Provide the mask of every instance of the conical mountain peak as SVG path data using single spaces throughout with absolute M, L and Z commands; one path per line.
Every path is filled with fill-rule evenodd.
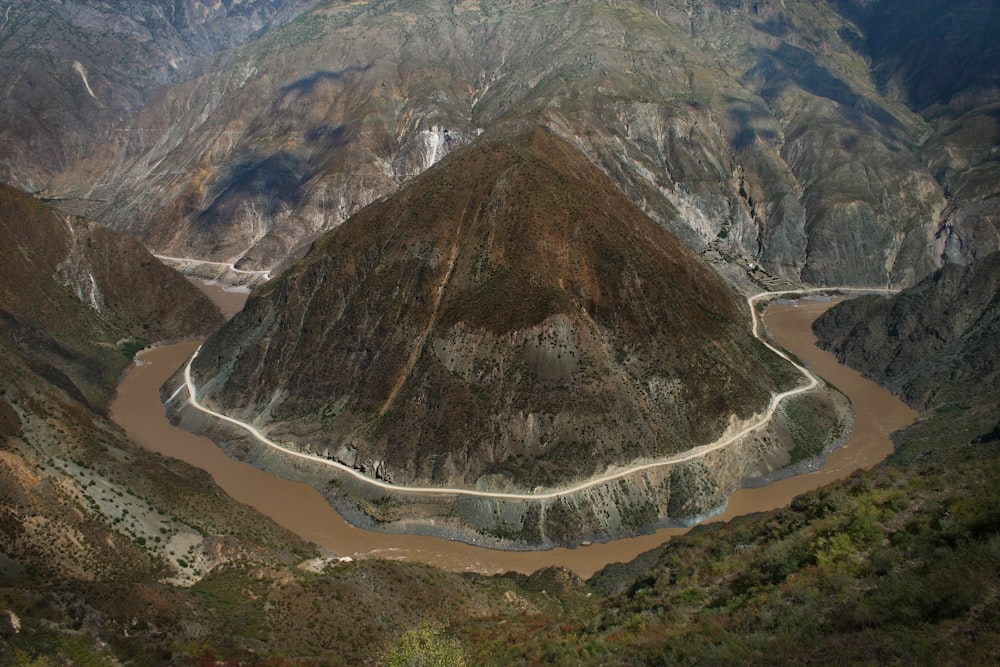
M 496 478 L 513 485 L 557 484 L 604 471 L 608 466 L 677 452 L 716 438 L 734 415 L 743 419 L 764 408 L 777 382 L 769 369 L 770 354 L 747 333 L 748 315 L 733 292 L 681 242 L 648 219 L 573 147 L 545 129 L 532 129 L 495 142 L 487 138 L 452 155 L 392 197 L 370 207 L 316 243 L 304 260 L 251 298 L 245 311 L 205 345 L 195 375 L 218 406 L 259 421 L 263 413 L 270 431 L 346 462 L 381 461 L 394 481 L 466 485 Z

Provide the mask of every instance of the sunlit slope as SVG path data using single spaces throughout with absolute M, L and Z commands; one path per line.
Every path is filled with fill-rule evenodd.
M 394 481 L 468 485 L 494 474 L 518 485 L 553 484 L 602 472 L 610 465 L 674 453 L 714 440 L 733 419 L 745 419 L 765 409 L 771 394 L 794 384 L 794 373 L 751 336 L 746 305 L 693 252 L 639 211 L 574 148 L 544 129 L 535 129 L 484 140 L 449 157 L 388 200 L 375 204 L 316 243 L 303 261 L 253 294 L 244 312 L 206 343 L 193 368 L 204 398 L 229 413 L 267 426 L 270 433 L 333 455 L 352 465 L 381 460 Z

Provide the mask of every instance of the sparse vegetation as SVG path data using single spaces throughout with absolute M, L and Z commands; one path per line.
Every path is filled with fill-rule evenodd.
M 784 402 L 782 409 L 787 417 L 791 435 L 796 447 L 791 452 L 791 465 L 820 455 L 826 446 L 833 444 L 846 429 L 847 423 L 846 406 L 837 407 L 832 403 L 840 401 L 841 397 L 837 394 L 806 393 L 792 398 Z
M 515 413 L 572 422 L 537 438 L 539 451 L 499 458 L 486 472 L 546 486 L 622 460 L 710 439 L 731 414 L 747 415 L 798 377 L 743 333 L 741 318 L 710 273 L 685 274 L 620 242 L 640 238 L 668 248 L 661 227 L 678 230 L 742 285 L 765 279 L 742 271 L 750 255 L 776 273 L 766 281 L 909 284 L 947 258 L 950 269 L 933 280 L 944 284 L 996 246 L 998 11 L 983 1 L 841 0 L 834 2 L 326 2 L 281 30 L 265 30 L 241 49 L 199 62 L 194 56 L 243 41 L 217 26 L 259 26 L 281 2 L 202 3 L 205 13 L 181 11 L 184 3 L 104 2 L 77 25 L 67 17 L 80 3 L 9 3 L 0 19 L 10 92 L 5 99 L 5 175 L 45 192 L 61 187 L 78 200 L 52 199 L 51 204 L 104 212 L 115 225 L 136 220 L 153 245 L 181 239 L 219 257 L 246 250 L 246 237 L 224 227 L 252 193 L 281 211 L 251 231 L 254 262 L 335 222 L 427 167 L 418 139 L 430 123 L 458 123 L 469 138 L 480 125 L 494 149 L 480 159 L 505 170 L 467 210 L 461 197 L 483 183 L 453 175 L 432 185 L 412 208 L 435 213 L 406 263 L 378 264 L 393 238 L 422 220 L 390 212 L 391 229 L 378 230 L 369 216 L 353 238 L 319 238 L 310 257 L 256 292 L 253 315 L 261 327 L 315 310 L 342 318 L 344 359 L 364 361 L 341 402 L 314 376 L 299 377 L 299 404 L 274 405 L 275 388 L 244 372 L 244 398 L 324 428 L 358 416 L 352 435 L 400 456 L 426 476 L 459 474 L 440 461 Z M 995 319 L 962 311 L 974 293 L 995 304 L 998 285 L 978 278 L 936 302 L 915 292 L 917 310 L 885 327 L 918 352 L 870 345 L 871 316 L 845 336 L 885 379 L 925 410 L 884 466 L 796 498 L 787 508 L 696 529 L 632 561 L 609 566 L 586 582 L 557 567 L 528 576 L 460 574 L 409 563 L 338 559 L 318 551 L 221 493 L 207 475 L 133 447 L 104 417 L 114 382 L 142 341 L 190 335 L 212 315 L 165 315 L 153 286 L 174 278 L 133 244 L 103 245 L 97 225 L 50 215 L 49 206 L 0 191 L 0 659 L 0 667 L 139 665 L 335 665 L 1000 664 L 1000 432 Z M 812 456 L 840 425 L 815 395 L 785 405 L 796 461 Z M 543 353 L 525 366 L 523 345 L 503 358 L 495 341 L 568 313 L 593 323 L 594 348 L 547 330 L 534 339 Z M 563 501 L 529 511 L 520 528 L 497 523 L 495 535 L 530 540 L 579 532 L 582 516 Z M 333 325 L 321 317 L 288 345 L 277 336 L 243 344 L 248 355 L 323 348 Z M 717 491 L 697 463 L 669 474 L 673 512 L 691 511 L 685 499 Z M 491 223 L 510 244 L 483 233 L 450 265 L 456 220 Z M 646 412 L 692 417 L 647 443 L 630 427 Z M 634 413 L 590 390 L 618 374 L 642 397 Z M 340 275 L 373 291 L 355 303 L 313 300 Z M 440 352 L 432 346 L 454 332 L 430 330 L 433 320 L 490 332 Z M 660 225 L 610 226 L 613 216 L 639 202 Z M 639 500 L 621 507 L 626 525 L 647 524 L 656 508 Z M 347 376 L 326 348 L 306 370 Z M 569 181 L 599 172 L 614 179 L 566 194 Z M 395 500 L 363 501 L 379 521 L 397 513 Z M 421 376 L 382 411 L 394 381 L 412 372 Z M 398 444 L 413 433 L 438 449 L 415 453 Z M 453 355 L 448 372 L 426 371 L 436 353 Z M 430 296 L 447 282 L 466 286 L 435 304 Z M 507 438 L 528 443 L 526 416 Z M 526 158 L 542 145 L 551 171 Z M 397 288 L 406 296 L 390 309 L 380 299 Z M 457 419 L 472 406 L 485 416 L 478 424 Z M 322 252 L 324 271 L 299 271 Z M 418 322 L 389 336 L 389 320 Z M 958 330 L 941 313 L 981 328 Z M 539 139 L 551 129 L 567 146 Z M 99 283 L 101 296 L 72 288 Z M 160 85 L 194 74 L 180 89 Z M 537 121 L 547 131 L 515 133 Z M 410 357 L 422 335 L 426 354 Z M 615 357 L 614 374 L 597 360 Z M 931 244 L 927 221 L 940 224 Z

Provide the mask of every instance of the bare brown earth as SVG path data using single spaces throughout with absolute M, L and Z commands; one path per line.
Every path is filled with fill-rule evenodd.
M 158 387 L 188 355 L 192 345 L 159 348 L 143 357 L 151 364 L 135 368 L 120 388 L 114 409 L 130 436 L 147 447 L 184 460 L 210 472 L 223 489 L 307 539 L 335 553 L 355 557 L 377 557 L 429 563 L 449 570 L 494 573 L 507 571 L 532 572 L 547 566 L 562 566 L 586 578 L 609 563 L 628 561 L 686 530 L 670 527 L 649 535 L 594 544 L 576 549 L 556 548 L 539 552 L 508 552 L 485 549 L 437 538 L 406 535 L 389 535 L 353 528 L 332 510 L 321 495 L 302 484 L 275 477 L 226 456 L 207 439 L 178 430 L 165 420 Z M 916 414 L 888 392 L 838 363 L 831 355 L 816 348 L 809 324 L 832 303 L 806 300 L 798 305 L 773 305 L 766 311 L 765 322 L 778 344 L 792 352 L 849 396 L 858 408 L 855 426 L 846 444 L 831 455 L 820 469 L 759 488 L 738 490 L 731 498 L 724 513 L 709 520 L 718 521 L 787 505 L 795 496 L 879 463 L 892 450 L 889 434 L 911 422 Z
M 328 453 L 350 465 L 385 468 L 379 473 L 397 483 L 449 486 L 506 485 L 528 489 L 588 477 L 637 458 L 664 456 L 716 439 L 734 416 L 741 420 L 766 409 L 770 395 L 792 386 L 796 374 L 749 334 L 749 312 L 742 300 L 695 254 L 633 206 L 580 152 L 545 129 L 536 129 L 471 146 L 449 156 L 394 197 L 374 205 L 316 243 L 304 260 L 251 295 L 245 310 L 207 341 L 193 368 L 203 398 L 226 413 L 264 425 L 272 436 Z

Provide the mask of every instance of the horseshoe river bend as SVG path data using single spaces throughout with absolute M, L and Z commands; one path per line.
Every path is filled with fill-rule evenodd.
M 684 528 L 664 528 L 650 534 L 587 545 L 575 549 L 555 548 L 543 551 L 500 551 L 435 537 L 375 532 L 350 526 L 318 492 L 305 484 L 280 478 L 231 458 L 207 438 L 178 428 L 169 423 L 158 390 L 198 348 L 198 340 L 151 348 L 139 354 L 139 361 L 122 380 L 111 408 L 113 419 L 141 446 L 199 467 L 212 475 L 216 483 L 234 499 L 251 506 L 318 547 L 340 556 L 416 561 L 455 571 L 472 571 L 487 574 L 515 571 L 529 573 L 548 566 L 562 566 L 585 578 L 612 562 L 626 562 L 688 530 Z M 910 424 L 917 414 L 888 391 L 837 362 L 833 355 L 818 349 L 810 325 L 833 301 L 802 300 L 769 305 L 764 312 L 763 324 L 775 343 L 804 361 L 813 372 L 843 392 L 852 402 L 856 411 L 854 426 L 846 443 L 830 454 L 820 468 L 757 488 L 741 488 L 731 496 L 725 510 L 705 521 L 726 521 L 734 517 L 788 505 L 795 496 L 877 464 L 892 452 L 891 433 Z M 239 310 L 247 295 L 199 283 L 229 317 Z

